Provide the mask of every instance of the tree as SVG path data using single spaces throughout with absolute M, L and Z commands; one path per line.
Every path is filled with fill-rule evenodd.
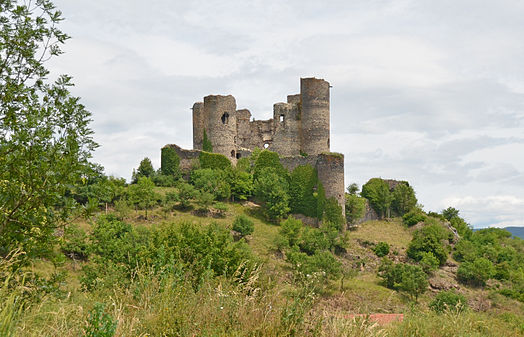
M 236 168 L 228 171 L 228 181 L 231 188 L 231 195 L 233 200 L 247 200 L 253 193 L 253 178 L 251 174 L 245 171 Z
M 359 184 L 353 183 L 348 186 L 347 187 L 347 193 L 351 195 L 356 195 L 360 189 L 358 185 Z
M 56 239 L 54 231 L 65 223 L 77 206 L 69 191 L 71 186 L 78 184 L 89 172 L 89 159 L 93 150 L 98 146 L 93 140 L 89 124 L 91 115 L 80 102 L 79 98 L 71 96 L 69 89 L 73 85 L 69 76 L 63 75 L 53 82 L 47 79 L 49 72 L 45 66 L 45 61 L 62 53 L 60 46 L 69 38 L 56 26 L 63 20 L 60 13 L 49 0 L 43 0 L 28 4 L 10 0 L 2 0 L 0 4 L 0 234 L 0 255 L 4 256 L 16 246 L 21 246 L 27 257 L 49 253 Z
M 345 207 L 346 215 L 346 219 L 348 223 L 352 224 L 356 221 L 360 219 L 365 215 L 366 205 L 366 199 L 355 194 L 346 194 Z
M 235 219 L 232 226 L 232 229 L 237 232 L 243 237 L 247 235 L 251 235 L 254 231 L 254 222 L 244 215 L 240 215 L 235 218 Z
M 406 183 L 402 182 L 397 185 L 393 191 L 393 195 L 392 206 L 395 212 L 400 216 L 402 216 L 407 213 L 411 210 L 415 208 L 417 201 L 413 188 Z
M 276 221 L 282 218 L 289 213 L 290 209 L 289 204 L 288 185 L 287 180 L 277 173 L 277 170 L 271 167 L 264 167 L 258 172 L 258 176 L 255 181 L 254 187 L 255 194 L 257 198 L 265 203 L 265 211 L 268 218 L 273 221 Z
M 442 210 L 442 215 L 449 221 L 453 218 L 458 216 L 460 211 L 452 207 L 448 207 L 447 209 Z
M 136 207 L 145 208 L 145 218 L 147 219 L 148 215 L 147 210 L 151 207 L 156 203 L 157 196 L 154 190 L 154 184 L 150 178 L 144 177 L 139 177 L 137 184 L 129 185 L 129 199 Z
M 392 203 L 393 198 L 390 192 L 388 183 L 380 178 L 371 178 L 367 183 L 362 186 L 362 190 L 361 195 L 367 199 L 368 199 L 371 205 L 381 218 L 389 216 L 391 201 Z
M 138 168 L 136 172 L 137 173 L 133 172 L 133 183 L 136 183 L 140 177 L 152 177 L 155 173 L 155 171 L 152 164 L 150 159 L 146 156 L 140 163 Z

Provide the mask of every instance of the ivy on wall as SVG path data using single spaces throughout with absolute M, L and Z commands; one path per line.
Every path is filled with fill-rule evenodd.
M 228 158 L 221 154 L 206 152 L 202 151 L 199 156 L 200 167 L 203 169 L 209 168 L 212 169 L 220 169 L 225 170 L 231 168 L 231 163 Z
M 174 175 L 174 176 L 178 175 L 179 171 L 180 158 L 176 152 L 172 147 L 166 146 L 161 149 L 161 171 L 163 175 Z
M 203 131 L 203 151 L 209 152 L 213 152 L 213 148 L 210 140 L 208 139 L 207 134 L 205 128 Z

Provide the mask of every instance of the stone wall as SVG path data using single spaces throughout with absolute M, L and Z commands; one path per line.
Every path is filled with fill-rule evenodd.
M 213 147 L 213 152 L 222 154 L 229 158 L 234 162 L 236 162 L 236 141 L 237 135 L 236 102 L 234 97 L 230 95 L 226 96 L 216 95 L 212 95 L 204 97 L 204 126 L 207 135 Z

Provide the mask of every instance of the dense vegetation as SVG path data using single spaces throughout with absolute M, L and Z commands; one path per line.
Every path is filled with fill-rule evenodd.
M 359 221 L 369 204 L 384 221 L 367 221 L 348 231 L 336 199 L 327 199 L 314 167 L 300 166 L 290 173 L 282 167 L 277 153 L 258 149 L 234 166 L 223 156 L 215 153 L 204 131 L 204 150 L 189 170 L 180 170 L 180 159 L 173 147 L 162 148 L 161 169 L 155 170 L 152 161 L 145 157 L 134 171 L 131 183 L 104 174 L 103 168 L 88 161 L 95 144 L 92 140 L 88 112 L 68 91 L 70 80 L 66 75 L 54 83 L 47 83 L 47 71 L 36 53 L 60 54 L 59 46 L 68 37 L 55 27 L 62 18 L 49 0 L 34 2 L 30 8 L 16 1 L 6 0 L 0 4 L 1 45 L 0 98 L 0 162 L 0 336 L 456 336 L 512 336 L 524 334 L 524 242 L 497 228 L 473 232 L 455 208 L 426 213 L 418 206 L 414 190 L 406 181 L 394 184 L 376 177 L 364 185 L 359 196 L 356 184 L 349 185 L 346 209 L 350 223 Z M 381 327 L 366 318 L 349 318 L 349 313 L 405 313 L 404 321 Z M 305 225 L 292 214 L 315 220 L 318 226 Z

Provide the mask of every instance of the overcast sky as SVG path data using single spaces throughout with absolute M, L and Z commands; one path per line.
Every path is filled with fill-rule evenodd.
M 66 53 L 48 64 L 53 71 L 73 75 L 76 86 L 73 91 L 92 113 L 96 141 L 101 145 L 93 157 L 111 174 L 129 179 L 133 168 L 146 156 L 151 158 L 156 169 L 160 164 L 160 147 L 171 142 L 187 148 L 192 148 L 191 105 L 208 94 L 233 94 L 239 108 L 248 108 L 256 119 L 270 119 L 273 103 L 285 101 L 287 94 L 299 93 L 299 77 L 322 77 L 331 83 L 331 150 L 345 154 L 346 186 L 353 181 L 361 185 L 373 177 L 409 180 L 425 210 L 438 211 L 453 205 L 474 227 L 524 225 L 524 2 L 499 0 L 381 1 L 377 0 L 347 1 L 256 1 L 102 0 L 82 1 L 58 0 L 57 4 L 66 19 L 60 27 L 72 37 L 64 48 Z

